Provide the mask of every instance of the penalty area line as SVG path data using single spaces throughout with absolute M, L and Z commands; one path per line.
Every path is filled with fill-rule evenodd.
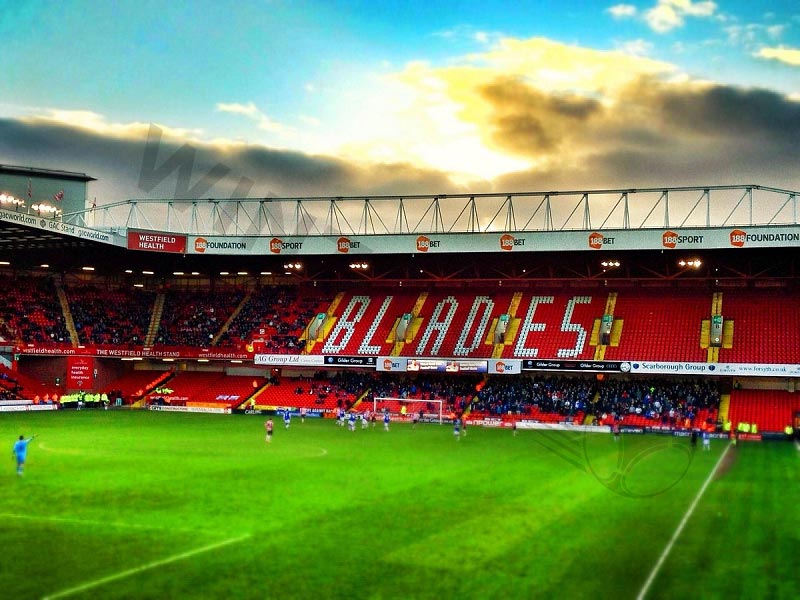
M 637 596 L 637 600 L 643 600 L 660 569 L 668 556 L 677 540 L 688 522 L 705 491 L 713 479 L 720 465 L 730 449 L 731 445 L 729 444 L 720 456 L 717 462 L 693 500 L 663 551 Z
M 251 537 L 251 533 L 237 537 L 218 542 L 175 555 L 114 574 L 45 596 L 42 600 L 50 600 L 69 596 L 81 592 L 161 566 L 175 562 L 222 547 L 240 542 Z

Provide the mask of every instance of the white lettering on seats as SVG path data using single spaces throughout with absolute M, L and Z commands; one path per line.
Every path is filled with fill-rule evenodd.
M 562 348 L 557 351 L 557 356 L 561 358 L 573 358 L 579 356 L 584 347 L 587 334 L 585 328 L 578 323 L 573 323 L 571 320 L 573 315 L 575 304 L 590 304 L 592 300 L 591 296 L 578 296 L 570 298 L 563 316 L 561 327 L 561 332 L 575 332 L 577 336 L 574 348 Z
M 454 349 L 455 356 L 466 356 L 478 347 L 483 337 L 494 307 L 494 302 L 489 296 L 477 296 L 474 300 L 467 318 Z M 481 306 L 483 306 L 483 311 L 477 327 L 468 346 L 464 346 L 472 330 L 476 317 Z
M 535 312 L 539 304 L 551 304 L 555 301 L 553 296 L 532 296 L 530 304 L 523 323 L 521 323 L 515 348 L 515 356 L 519 356 L 531 358 L 538 356 L 539 349 L 534 347 L 529 348 L 524 346 L 529 333 L 534 332 L 540 332 L 545 330 L 546 324 L 534 322 L 533 320 Z
M 373 355 L 379 355 L 382 349 L 381 345 L 371 345 L 370 343 L 375 333 L 388 309 L 389 306 L 393 299 L 393 296 L 387 296 L 384 300 L 376 316 L 370 326 L 359 347 L 358 352 L 360 354 Z
M 370 303 L 370 296 L 353 296 L 341 316 L 337 321 L 323 347 L 323 354 L 335 354 L 340 352 L 346 347 L 354 332 L 356 324 L 362 319 L 365 312 Z
M 416 354 L 420 356 L 424 354 L 429 340 L 435 331 L 437 334 L 436 339 L 431 348 L 430 355 L 437 356 L 458 307 L 458 303 L 454 296 L 448 296 L 437 304 L 427 325 L 424 333 L 416 350 Z M 441 321 L 440 316 L 447 305 L 447 313 Z

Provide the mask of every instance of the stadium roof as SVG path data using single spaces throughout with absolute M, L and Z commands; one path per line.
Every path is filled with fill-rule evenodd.
M 108 230 L 139 229 L 190 235 L 254 236 L 287 236 L 445 234 L 504 232 L 548 232 L 626 230 L 643 230 L 663 228 L 719 227 L 766 225 L 798 225 L 798 192 L 757 185 L 736 185 L 603 189 L 383 196 L 264 198 L 203 198 L 135 199 L 90 207 L 63 216 L 66 222 L 82 224 L 92 222 L 96 228 Z
M 83 173 L 20 166 L 10 165 L 4 165 L 0 164 L 0 174 L 18 175 L 30 177 L 43 177 L 53 179 L 69 180 L 85 182 L 96 181 L 96 179 Z
M 95 276 L 124 277 L 132 273 L 168 280 L 195 272 L 205 279 L 234 282 L 238 272 L 262 282 L 368 282 L 378 285 L 459 285 L 477 282 L 499 285 L 580 285 L 610 282 L 721 285 L 728 281 L 746 285 L 769 279 L 778 285 L 796 285 L 800 267 L 800 231 L 798 193 L 759 185 L 623 190 L 597 190 L 474 195 L 359 198 L 285 198 L 132 200 L 63 215 L 63 220 L 47 219 L 26 210 L 0 210 L 0 261 L 9 261 L 13 270 L 39 270 L 44 263 L 57 272 L 70 273 L 89 265 L 96 267 Z M 163 251 L 130 241 L 140 235 L 165 241 Z M 292 236 L 301 235 L 302 252 L 292 250 Z M 608 243 L 591 243 L 615 227 Z M 502 246 L 503 238 L 512 238 L 514 248 Z M 703 266 L 679 265 L 699 258 Z M 277 242 L 288 244 L 284 252 L 271 246 Z M 430 243 L 420 251 L 419 239 Z

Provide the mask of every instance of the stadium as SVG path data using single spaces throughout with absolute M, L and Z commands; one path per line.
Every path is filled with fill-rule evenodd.
M 0 165 L 0 272 L 4 302 L 0 323 L 0 429 L 7 441 L 34 434 L 23 476 L 6 469 L 0 499 L 3 547 L 22 548 L 36 560 L 5 564 L 0 586 L 16 598 L 127 597 L 469 598 L 596 597 L 795 597 L 800 581 L 794 567 L 797 537 L 800 346 L 800 234 L 796 192 L 757 185 L 544 191 L 418 196 L 132 200 L 100 206 L 89 202 L 91 175 Z M 274 434 L 265 439 L 266 420 L 274 421 Z

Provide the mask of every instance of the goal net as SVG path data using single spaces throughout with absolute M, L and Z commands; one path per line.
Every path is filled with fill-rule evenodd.
M 425 416 L 432 416 L 437 419 L 441 425 L 443 422 L 443 401 L 440 399 L 432 399 L 428 400 L 409 398 L 383 397 L 375 397 L 373 401 L 373 411 L 378 412 L 386 408 L 391 412 L 395 412 L 406 415 L 410 421 L 414 413 L 418 414 L 421 410 Z

